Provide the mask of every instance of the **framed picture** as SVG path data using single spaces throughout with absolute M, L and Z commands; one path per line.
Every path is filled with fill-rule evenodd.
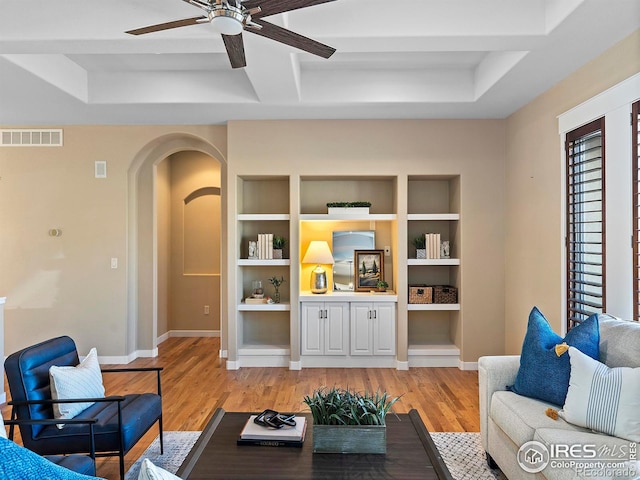
M 368 291 L 372 289 L 377 289 L 377 282 L 384 279 L 384 250 L 354 250 L 355 279 L 355 291 Z
M 332 235 L 332 252 L 335 262 L 333 268 L 333 282 L 335 291 L 354 291 L 354 250 L 366 250 L 375 248 L 375 231 L 334 231 Z

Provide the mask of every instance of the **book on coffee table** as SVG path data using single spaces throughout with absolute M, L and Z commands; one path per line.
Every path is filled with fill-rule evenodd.
M 266 427 L 253 423 L 257 415 L 251 415 L 247 421 L 240 435 L 237 440 L 237 445 L 276 446 L 302 447 L 306 431 L 306 418 L 302 416 L 294 418 L 296 425 L 295 427 L 285 426 L 279 429 Z

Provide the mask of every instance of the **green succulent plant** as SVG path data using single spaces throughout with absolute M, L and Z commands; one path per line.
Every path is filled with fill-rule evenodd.
M 304 396 L 304 403 L 310 408 L 314 425 L 385 425 L 385 417 L 393 405 L 400 397 L 391 398 L 387 393 L 378 391 L 374 393 L 366 392 L 362 393 L 355 391 L 334 387 L 316 389 L 311 396 Z

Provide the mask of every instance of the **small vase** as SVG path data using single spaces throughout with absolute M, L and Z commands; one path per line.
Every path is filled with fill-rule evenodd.
M 279 304 L 281 300 L 280 293 L 278 290 L 275 290 L 274 296 L 273 301 L 274 299 L 274 303 Z
M 273 253 L 272 258 L 275 259 L 283 259 L 283 250 L 281 249 L 273 249 Z
M 416 258 L 419 259 L 426 259 L 426 249 L 416 249 Z

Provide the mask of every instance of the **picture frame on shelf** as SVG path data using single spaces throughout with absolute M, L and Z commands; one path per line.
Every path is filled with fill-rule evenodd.
M 384 280 L 384 250 L 354 250 L 355 279 L 354 279 L 355 291 L 365 291 L 376 290 L 379 281 Z
M 375 231 L 371 230 L 365 230 L 361 231 L 336 231 L 332 232 L 332 254 L 334 258 L 333 273 L 333 286 L 334 291 L 354 291 L 355 286 L 354 277 L 355 270 L 354 255 L 354 250 L 367 250 L 375 248 Z

